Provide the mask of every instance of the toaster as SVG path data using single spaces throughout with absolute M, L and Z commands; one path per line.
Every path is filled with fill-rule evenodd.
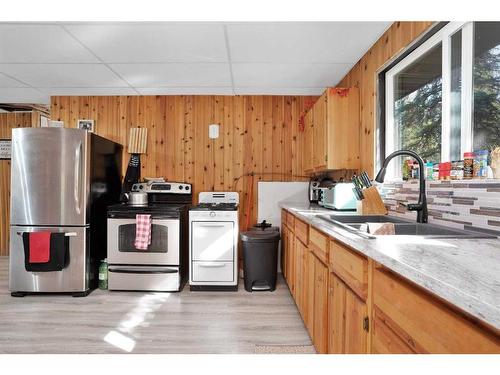
M 357 202 L 356 198 L 353 191 L 354 185 L 353 183 L 338 183 L 331 187 L 323 189 L 321 196 L 322 200 L 322 205 L 326 208 L 337 210 L 356 210 Z

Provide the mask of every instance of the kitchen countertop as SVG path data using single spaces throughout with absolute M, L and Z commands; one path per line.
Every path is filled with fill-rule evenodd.
M 375 239 L 364 239 L 316 216 L 323 214 L 336 215 L 345 215 L 345 212 L 332 211 L 315 205 L 287 202 L 281 202 L 280 206 L 314 227 L 381 264 L 391 270 L 493 327 L 500 330 L 500 239 L 448 239 L 426 238 L 422 236 L 381 236 Z

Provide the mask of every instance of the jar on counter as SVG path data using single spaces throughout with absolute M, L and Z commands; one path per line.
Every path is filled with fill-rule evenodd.
M 472 152 L 465 152 L 464 154 L 463 167 L 463 178 L 466 179 L 472 179 L 474 175 L 474 153 Z
M 450 180 L 451 176 L 451 162 L 442 162 L 444 163 L 439 163 L 439 180 Z
M 463 161 L 453 161 L 451 164 L 451 175 L 450 173 L 451 180 L 462 180 L 464 175 L 464 168 Z

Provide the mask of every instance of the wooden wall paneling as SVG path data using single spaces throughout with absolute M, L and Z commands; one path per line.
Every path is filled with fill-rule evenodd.
M 274 122 L 273 113 L 273 102 L 272 98 L 265 97 L 263 100 L 262 119 L 262 181 L 273 181 L 273 127 Z M 279 146 L 277 144 L 277 149 Z
M 226 127 L 229 127 L 229 124 L 225 122 L 224 109 L 225 104 L 224 101 L 224 96 L 214 96 L 214 119 L 213 123 L 219 125 L 219 138 L 211 140 L 214 146 L 213 148 L 214 156 L 214 190 L 225 190 L 225 156 L 226 152 L 225 147 Z M 208 125 L 207 130 L 208 132 Z
M 243 223 L 244 217 L 245 191 L 246 188 L 247 178 L 242 177 L 246 170 L 245 166 L 246 158 L 244 149 L 246 136 L 246 128 L 245 115 L 246 111 L 245 98 L 242 96 L 234 96 L 230 101 L 233 107 L 234 114 L 233 115 L 234 122 L 233 147 L 233 164 L 231 191 L 236 191 L 239 193 L 240 205 L 241 208 L 239 212 L 240 223 Z
M 273 96 L 272 99 L 272 138 L 272 179 L 278 181 L 283 180 L 283 165 L 284 155 L 282 151 L 283 150 L 283 146 L 284 108 L 283 109 L 284 100 L 282 96 Z M 269 137 L 269 133 L 267 133 L 265 137 Z
M 194 138 L 193 115 L 193 96 L 186 96 L 184 100 L 185 107 L 184 110 L 184 166 L 185 164 L 184 173 L 184 178 L 187 183 L 194 184 Z
M 223 171 L 223 190 L 230 191 L 234 191 L 233 187 L 234 183 L 233 179 L 236 166 L 236 162 L 234 152 L 234 141 L 236 126 L 234 116 L 235 102 L 231 96 L 222 96 L 221 98 L 223 105 L 223 119 L 222 119 L 224 127 L 221 135 L 223 138 L 223 164 L 224 162 Z
M 292 123 L 294 104 L 294 98 L 290 96 L 286 96 L 285 98 L 283 118 L 284 131 L 283 132 L 283 149 L 282 151 L 285 156 L 283 166 L 283 174 L 284 172 L 283 181 L 291 181 L 292 177 L 291 176 L 293 172 L 292 159 L 291 155 L 292 151 L 292 140 L 293 134 L 292 127 L 293 127 Z
M 10 160 L 0 160 L 0 256 L 4 255 L 8 255 L 9 249 L 10 201 L 10 173 L 11 165 Z M 12 134 L 12 129 L 23 127 L 32 127 L 36 120 L 33 120 L 33 117 L 37 118 L 39 114 L 37 113 L 33 114 L 30 112 L 0 113 L 0 138 L 5 139 L 10 139 Z

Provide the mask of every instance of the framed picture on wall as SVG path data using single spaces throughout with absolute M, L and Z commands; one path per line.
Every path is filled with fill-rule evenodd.
M 11 140 L 9 139 L 0 139 L 0 160 L 10 160 L 11 158 Z
M 94 132 L 94 120 L 90 119 L 79 119 L 77 122 L 77 128 L 80 129 L 85 130 L 90 132 Z

